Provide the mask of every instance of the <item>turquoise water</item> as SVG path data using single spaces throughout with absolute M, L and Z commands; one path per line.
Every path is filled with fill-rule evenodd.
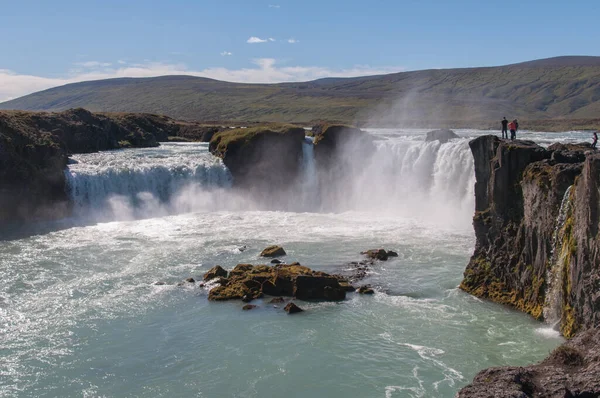
M 468 212 L 459 205 L 451 218 L 440 218 L 418 212 L 412 201 L 404 201 L 401 192 L 389 193 L 396 206 L 338 212 L 278 212 L 244 208 L 237 199 L 232 207 L 225 205 L 227 193 L 198 201 L 198 190 L 193 190 L 184 207 L 159 205 L 141 219 L 126 211 L 111 213 L 115 221 L 68 220 L 49 226 L 46 233 L 0 242 L 0 396 L 79 397 L 308 397 L 451 397 L 482 368 L 500 365 L 521 365 L 539 360 L 562 341 L 555 332 L 527 316 L 465 294 L 456 288 L 475 243 Z M 260 263 L 259 253 L 267 244 L 282 244 L 288 253 L 287 260 L 332 273 L 349 272 L 348 262 L 360 260 L 362 250 L 381 246 L 399 252 L 399 258 L 376 264 L 365 280 L 377 289 L 374 297 L 351 294 L 341 303 L 296 303 L 307 311 L 292 316 L 260 299 L 253 311 L 242 311 L 240 302 L 213 303 L 207 300 L 208 289 L 195 284 L 176 285 L 189 276 L 198 278 L 216 263 L 230 269 L 238 263 Z M 435 192 L 443 187 L 441 176 L 422 192 Z M 184 150 L 205 157 L 206 148 L 185 146 Z M 165 157 L 182 151 L 179 147 L 163 147 Z M 463 168 L 446 168 L 451 172 L 464 173 Z

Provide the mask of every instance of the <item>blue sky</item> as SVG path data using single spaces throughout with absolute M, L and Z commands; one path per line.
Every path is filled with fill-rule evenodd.
M 328 76 L 351 76 L 420 69 L 499 65 L 560 55 L 600 55 L 598 40 L 600 36 L 600 0 L 555 1 L 513 0 L 499 1 L 446 1 L 282 0 L 158 1 L 146 0 L 62 1 L 0 0 L 0 101 L 50 87 L 76 81 L 123 76 L 153 76 L 165 74 L 189 74 L 233 81 L 264 82 L 307 80 Z

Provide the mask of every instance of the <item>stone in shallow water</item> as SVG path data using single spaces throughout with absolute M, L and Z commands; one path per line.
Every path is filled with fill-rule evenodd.
M 263 257 L 274 257 L 285 256 L 286 254 L 285 250 L 280 246 L 274 245 L 273 245 L 266 248 L 261 252 L 260 256 Z
M 370 295 L 374 294 L 374 290 L 368 285 L 362 285 L 364 286 L 360 286 L 357 291 L 359 294 L 363 294 Z
M 369 257 L 369 258 L 383 261 L 387 261 L 389 256 L 388 252 L 386 250 L 382 249 L 373 249 L 362 252 L 360 253 Z
M 284 309 L 288 314 L 292 314 L 297 313 L 305 311 L 304 310 L 297 306 L 295 303 L 291 302 L 284 307 Z
M 242 307 L 242 310 L 246 311 L 251 310 L 257 307 L 256 305 L 248 304 L 247 304 Z
M 205 274 L 203 279 L 206 281 L 211 280 L 218 277 L 227 277 L 227 271 L 223 269 L 220 265 L 216 265 L 216 266 L 212 268 Z
M 282 297 L 275 297 L 269 301 L 269 304 L 275 304 L 282 303 L 286 300 Z

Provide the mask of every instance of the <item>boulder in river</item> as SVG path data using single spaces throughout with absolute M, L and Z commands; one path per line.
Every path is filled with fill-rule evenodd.
M 284 307 L 284 309 L 288 314 L 292 314 L 297 313 L 305 311 L 304 310 L 297 306 L 295 303 L 291 302 Z
M 251 310 L 257 307 L 256 305 L 248 304 L 247 304 L 242 307 L 242 310 L 246 311 Z
M 271 245 L 266 248 L 261 252 L 260 256 L 263 257 L 276 257 L 285 256 L 286 254 L 285 250 L 281 246 L 275 245 Z
M 383 261 L 387 261 L 389 257 L 392 257 L 397 256 L 397 253 L 390 251 L 389 252 L 384 249 L 373 249 L 362 252 L 361 253 L 361 254 L 365 255 L 371 259 Z
M 374 294 L 374 290 L 368 285 L 363 285 L 358 288 L 357 291 L 360 294 L 370 295 Z
M 217 265 L 212 268 L 205 274 L 203 279 L 205 280 L 205 281 L 214 279 L 218 277 L 227 277 L 228 272 L 219 265 Z

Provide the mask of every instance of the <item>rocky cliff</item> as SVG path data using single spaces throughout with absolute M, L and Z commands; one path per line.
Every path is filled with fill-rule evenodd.
M 598 216 L 600 209 L 600 155 L 587 144 L 575 145 L 555 144 L 546 149 L 527 141 L 505 141 L 493 136 L 484 136 L 471 141 L 470 146 L 474 157 L 476 178 L 476 207 L 473 221 L 476 237 L 476 246 L 460 287 L 471 294 L 515 307 L 551 324 L 556 324 L 564 336 L 575 339 L 560 348 L 541 364 L 523 368 L 496 368 L 483 371 L 475 378 L 474 383 L 461 391 L 460 397 L 600 397 L 598 352 L 600 319 L 600 237 L 598 233 Z
M 302 156 L 302 147 L 305 137 L 305 129 L 289 125 L 266 125 L 257 127 L 232 129 L 216 133 L 210 141 L 209 150 L 215 155 L 221 157 L 233 176 L 235 187 L 245 189 L 256 193 L 265 192 L 271 194 L 279 190 L 284 190 L 291 186 L 299 174 Z
M 146 114 L 96 114 L 83 109 L 74 109 L 65 112 L 55 113 L 9 111 L 0 112 L 0 222 L 46 219 L 63 217 L 68 214 L 69 208 L 64 172 L 69 154 L 91 152 L 129 147 L 146 147 L 157 146 L 159 141 L 166 141 L 169 136 L 184 134 L 197 135 L 203 133 L 202 126 L 174 121 L 168 117 Z
M 559 324 L 562 333 L 569 338 L 579 330 L 600 325 L 600 272 L 599 261 L 600 238 L 598 234 L 598 187 L 600 155 L 584 145 L 554 145 L 546 149 L 528 141 L 503 141 L 494 136 L 484 136 L 470 142 L 475 161 L 476 183 L 476 210 L 473 223 L 476 235 L 476 246 L 461 283 L 462 289 L 477 296 L 513 306 L 532 315 L 536 318 Z

